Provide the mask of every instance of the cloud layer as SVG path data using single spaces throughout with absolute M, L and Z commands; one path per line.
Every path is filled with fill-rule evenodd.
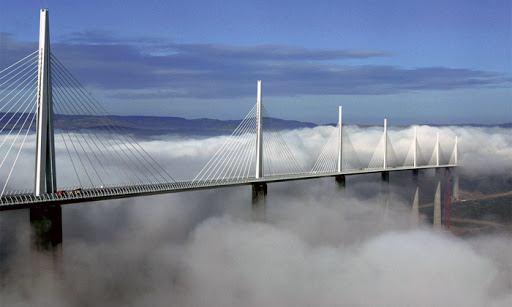
M 32 305 L 37 302 L 51 306 L 86 305 L 104 306 L 121 305 L 143 306 L 154 305 L 207 306 L 304 306 L 319 305 L 342 306 L 350 305 L 371 306 L 382 304 L 391 305 L 426 305 L 507 306 L 512 300 L 511 287 L 510 236 L 488 236 L 472 240 L 456 238 L 446 233 L 434 233 L 424 224 L 419 230 L 404 226 L 411 214 L 399 209 L 406 204 L 394 203 L 398 208 L 382 215 L 384 207 L 376 200 L 362 201 L 346 196 L 341 201 L 298 192 L 300 200 L 276 196 L 280 191 L 270 191 L 274 197 L 269 202 L 267 223 L 252 222 L 244 217 L 249 215 L 249 190 L 218 191 L 195 194 L 64 207 L 64 250 L 58 265 L 43 255 L 37 256 L 40 266 L 36 278 L 31 277 L 30 266 L 23 265 L 22 255 L 3 260 L 10 269 L 2 289 L 2 304 Z M 314 183 L 309 192 L 320 187 Z
M 2 226 L 10 225 L 15 246 L 3 250 L 2 305 L 101 306 L 123 305 L 236 306 L 296 306 L 329 305 L 333 306 L 422 305 L 508 306 L 512 301 L 512 252 L 509 233 L 464 239 L 442 232 L 433 232 L 430 224 L 421 224 L 418 229 L 411 224 L 410 200 L 393 194 L 390 206 L 386 207 L 378 196 L 378 179 L 366 176 L 361 180 L 350 177 L 341 198 L 331 179 L 268 185 L 267 221 L 263 223 L 251 221 L 250 187 L 243 187 L 63 206 L 64 250 L 57 262 L 46 255 L 37 255 L 38 267 L 27 265 L 28 212 L 1 212 Z M 450 149 L 454 134 L 459 135 L 461 178 L 479 177 L 481 181 L 496 175 L 506 178 L 500 187 L 506 189 L 512 167 L 512 140 L 510 129 L 439 127 L 420 126 L 418 135 L 425 149 L 432 147 L 437 130 L 443 137 L 440 141 Z M 146 140 L 141 143 L 159 162 L 175 170 L 177 177 L 185 177 L 203 165 L 226 137 L 202 139 L 170 138 L 163 140 Z M 334 127 L 318 127 L 283 132 L 284 137 L 299 161 L 310 166 Z M 382 132 L 380 128 L 347 127 L 356 148 L 372 151 Z M 398 130 L 390 129 L 390 138 L 396 148 L 409 146 L 413 128 Z M 33 158 L 27 154 L 24 161 L 22 174 L 32 166 Z M 59 175 L 73 177 L 72 170 L 64 168 Z M 392 180 L 392 191 L 400 190 Z
M 137 98 L 141 99 L 182 97 L 193 98 L 230 98 L 252 96 L 254 80 L 264 80 L 273 85 L 266 90 L 266 95 L 288 96 L 299 95 L 370 95 L 391 94 L 419 90 L 445 90 L 502 86 L 510 82 L 510 77 L 495 73 L 461 68 L 437 67 L 402 68 L 397 66 L 373 65 L 348 65 L 343 62 L 389 55 L 383 50 L 315 50 L 289 46 L 267 45 L 241 47 L 215 44 L 181 44 L 148 38 L 134 39 L 121 39 L 102 32 L 74 33 L 64 41 L 53 44 L 52 51 L 62 62 L 88 86 L 120 91 L 109 95 L 113 98 Z M 13 40 L 9 34 L 2 33 L 0 37 L 2 42 L 1 57 L 4 63 L 11 63 L 38 48 L 36 44 Z
M 443 127 L 417 126 L 419 146 L 425 161 L 429 161 L 433 153 L 437 131 L 440 135 L 441 153 L 441 163 L 448 163 L 453 152 L 455 136 L 459 138 L 459 171 L 465 178 L 475 178 L 486 176 L 510 177 L 510 170 L 512 170 L 512 137 L 509 129 L 494 127 L 481 128 L 477 127 L 461 127 L 447 126 Z M 206 138 L 164 136 L 160 139 L 140 140 L 142 147 L 176 180 L 192 180 L 223 143 L 227 141 L 228 136 L 221 136 Z M 318 126 L 320 127 L 281 131 L 283 137 L 303 171 L 309 172 L 335 128 L 331 126 Z M 375 152 L 382 134 L 382 127 L 367 127 L 347 126 L 345 127 L 360 160 L 367 165 Z M 35 136 L 31 135 L 27 139 L 13 173 L 8 190 L 32 189 L 35 145 Z M 70 149 L 73 156 L 75 156 L 72 146 L 63 142 L 61 136 L 57 133 L 56 144 L 58 183 L 60 187 L 79 186 L 75 169 L 70 160 L 66 146 Z M 414 126 L 404 128 L 389 127 L 389 136 L 397 158 L 403 160 L 411 148 Z M 98 156 L 103 160 L 102 167 L 106 167 L 111 174 L 125 175 L 124 168 L 130 167 L 118 159 L 116 155 L 103 155 Z M 0 172 L 6 178 L 21 142 L 17 141 Z M 90 185 L 78 162 L 74 160 L 85 185 Z M 0 149 L 0 158 L 4 156 L 8 149 L 11 141 L 7 141 L 5 146 Z M 110 179 L 101 174 L 106 184 L 120 183 Z M 134 166 L 129 170 L 137 172 L 142 171 Z M 87 160 L 79 150 L 87 168 Z M 125 178 L 123 182 L 131 182 Z M 274 159 L 274 164 L 280 159 Z M 95 157 L 91 156 L 93 163 Z M 96 167 L 101 167 L 96 163 Z

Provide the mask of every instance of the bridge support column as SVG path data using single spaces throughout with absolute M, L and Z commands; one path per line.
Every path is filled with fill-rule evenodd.
M 338 131 L 338 145 L 337 166 L 337 172 L 341 172 L 343 171 L 343 167 L 342 146 L 342 106 L 339 106 L 339 110 Z M 340 191 L 344 189 L 345 187 L 345 175 L 337 175 L 339 176 L 335 176 L 335 180 Z
M 53 113 L 52 98 L 52 92 L 50 68 L 50 49 L 48 9 L 42 9 L 40 13 L 40 27 L 39 50 L 39 63 L 37 109 L 36 140 L 35 195 L 39 196 L 46 193 L 56 193 L 55 151 L 54 146 Z
M 453 171 L 454 180 L 453 183 L 453 193 L 452 197 L 455 201 L 459 199 L 459 176 L 457 168 L 454 168 Z M 455 138 L 455 142 L 453 156 L 454 159 L 453 162 L 454 165 L 458 165 L 458 138 L 457 135 Z
M 387 119 L 384 119 L 384 137 L 383 162 L 383 169 L 387 169 L 388 165 L 387 164 L 387 146 L 388 148 L 387 139 Z
M 339 106 L 339 112 L 338 131 L 338 147 L 337 166 L 337 172 L 342 172 L 343 168 L 342 145 L 342 106 Z
M 442 205 L 443 209 L 442 217 L 444 230 L 449 230 L 450 228 L 451 205 L 451 175 L 450 168 L 446 168 L 444 173 L 445 173 L 444 179 L 445 177 L 443 192 L 444 196 Z
M 439 132 L 437 132 L 436 139 L 436 148 L 435 146 L 436 152 L 436 166 L 440 166 L 440 147 Z
M 411 226 L 416 227 L 420 226 L 419 225 L 419 171 L 417 170 L 413 170 L 412 173 L 412 178 L 414 189 L 414 197 L 412 206 L 411 211 Z
M 52 274 L 56 278 L 60 278 L 63 274 L 61 263 L 62 265 L 62 213 L 60 205 L 30 207 L 30 242 L 31 247 L 30 260 L 31 274 L 34 278 L 38 278 L 41 274 L 46 273 Z
M 433 222 L 433 228 L 436 230 L 441 230 L 441 185 L 442 177 L 440 169 L 436 169 L 435 171 L 435 175 L 436 189 L 434 200 Z
M 256 183 L 252 184 L 252 216 L 253 220 L 258 221 L 264 221 L 266 216 L 266 203 L 267 187 L 267 183 L 261 182 L 263 183 Z
M 381 195 L 382 201 L 385 206 L 385 216 L 387 216 L 389 207 L 389 171 L 385 171 L 381 173 Z
M 37 207 L 31 207 L 30 210 L 31 238 L 33 248 L 38 251 L 45 251 L 60 252 L 62 241 L 62 211 L 60 205 L 51 205 L 53 206 Z
M 345 187 L 345 175 L 337 175 L 339 176 L 335 176 L 335 181 L 339 190 L 343 190 Z
M 257 126 L 256 143 L 256 161 L 255 178 L 259 178 L 263 177 L 263 141 L 262 118 L 262 87 L 261 80 L 257 80 L 257 105 L 256 122 Z
M 454 179 L 453 182 L 453 193 L 452 197 L 454 200 L 458 200 L 459 198 L 459 175 L 457 170 L 455 169 L 453 172 Z
M 415 167 L 419 166 L 417 164 L 417 147 L 418 149 L 417 142 L 417 127 L 414 127 L 414 131 L 413 146 L 413 167 L 417 168 Z

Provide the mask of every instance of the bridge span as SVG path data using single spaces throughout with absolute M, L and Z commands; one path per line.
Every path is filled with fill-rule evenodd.
M 409 149 L 403 160 L 399 159 L 388 134 L 386 119 L 381 138 L 370 161 L 363 161 L 343 125 L 342 106 L 339 107 L 338 123 L 311 170 L 304 170 L 277 129 L 273 129 L 272 120 L 262 102 L 262 82 L 257 82 L 256 104 L 227 140 L 193 180 L 176 180 L 132 137 L 118 125 L 80 83 L 50 51 L 48 10 L 44 9 L 40 13 L 40 34 L 39 49 L 0 72 L 0 100 L 2 104 L 0 111 L 2 127 L 0 131 L 0 177 L 4 183 L 0 195 L 0 211 L 41 205 L 45 206 L 156 194 L 169 193 L 242 185 L 253 185 L 253 195 L 258 196 L 267 183 L 328 177 L 337 177 L 339 182 L 347 175 L 409 170 L 414 171 L 432 168 L 451 168 L 457 165 L 457 138 L 449 159 L 443 156 L 438 133 L 432 155 L 422 157 L 416 129 Z M 35 168 L 35 182 L 33 190 L 16 191 L 8 184 L 11 177 L 16 175 L 16 164 L 34 124 L 36 133 Z M 86 116 L 84 120 L 90 120 L 93 115 L 98 122 L 92 123 L 93 128 L 85 133 L 78 133 L 67 127 L 59 127 L 59 115 Z M 74 187 L 58 182 L 59 162 L 65 158 L 69 160 L 79 184 Z M 56 138 L 61 138 L 69 157 L 56 155 Z M 120 163 L 120 167 L 114 168 L 106 163 L 113 160 Z
M 83 187 L 71 188 L 64 190 L 59 193 L 44 194 L 37 196 L 32 193 L 24 193 L 22 192 L 4 195 L 0 200 L 1 204 L 0 211 L 27 208 L 34 206 L 47 206 L 96 201 L 130 197 L 135 197 L 173 193 L 209 189 L 231 187 L 248 185 L 257 186 L 269 183 L 300 180 L 315 179 L 325 177 L 336 177 L 377 173 L 382 173 L 400 171 L 417 171 L 427 169 L 441 169 L 454 167 L 457 165 L 443 165 L 441 166 L 396 167 L 384 170 L 380 169 L 374 169 L 352 170 L 340 172 L 318 173 L 310 173 L 290 175 L 280 175 L 268 176 L 261 178 L 252 177 L 241 180 L 236 180 L 222 179 L 206 181 L 178 181 L 171 183 L 153 183 L 129 186 L 115 185 L 104 187 Z
M 103 107 L 81 84 L 50 50 L 48 9 L 42 9 L 40 13 L 40 32 L 39 49 L 0 71 L 0 210 L 11 210 L 25 208 L 60 208 L 60 205 L 103 200 L 247 185 L 252 185 L 253 208 L 263 207 L 268 183 L 334 177 L 340 186 L 344 186 L 345 176 L 376 173 L 381 173 L 383 182 L 388 182 L 389 172 L 412 171 L 413 177 L 419 170 L 432 169 L 439 170 L 457 167 L 458 148 L 456 136 L 449 157 L 443 155 L 439 132 L 432 153 L 422 151 L 415 128 L 410 147 L 401 156 L 394 150 L 385 119 L 382 135 L 370 159 L 364 159 L 353 144 L 342 120 L 342 106 L 338 111 L 338 122 L 312 168 L 307 171 L 297 160 L 278 129 L 273 128 L 272 119 L 262 103 L 262 82 L 257 80 L 256 103 L 227 140 L 197 175 L 191 180 L 176 180 L 143 147 L 108 114 Z M 20 154 L 32 149 L 25 144 L 35 129 L 35 182 L 32 190 L 21 190 L 10 180 L 19 174 Z M 86 131 L 76 131 L 57 120 L 64 115 L 83 121 L 90 121 L 91 130 Z M 59 164 L 65 161 L 73 169 L 77 184 L 73 185 L 67 181 L 63 184 L 58 180 Z M 440 220 L 440 180 L 436 194 L 435 222 Z M 61 140 L 61 148 L 67 155 L 60 155 L 56 147 L 56 139 Z M 457 198 L 458 188 L 458 179 L 455 175 L 453 194 Z M 111 165 L 107 161 L 115 161 L 117 165 Z M 417 211 L 417 201 L 412 209 Z

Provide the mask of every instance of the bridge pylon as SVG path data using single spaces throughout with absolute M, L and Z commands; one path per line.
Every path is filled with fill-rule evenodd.
M 35 195 L 39 196 L 46 193 L 52 193 L 56 192 L 55 148 L 54 143 L 53 111 L 52 96 L 51 74 L 50 69 L 50 51 L 49 28 L 49 18 L 48 9 L 41 9 L 40 14 L 39 58 L 38 79 L 37 110 L 36 139 Z
M 440 147 L 439 132 L 437 132 L 436 137 L 436 147 L 435 145 L 436 154 L 435 152 L 436 158 L 436 166 L 440 166 Z
M 384 144 L 383 161 L 383 169 L 387 169 L 387 149 L 388 146 L 387 141 L 388 138 L 387 133 L 387 119 L 384 119 Z
M 268 189 L 267 190 L 267 185 L 264 181 L 260 183 L 256 183 L 252 184 L 252 220 L 261 222 L 265 221 L 266 215 L 266 197 Z
M 257 80 L 257 85 L 256 127 L 256 161 L 255 178 L 263 178 L 263 138 L 262 115 L 262 84 L 261 80 Z M 260 221 L 263 221 L 265 218 L 265 200 L 267 193 L 267 184 L 264 182 L 260 182 L 252 184 L 252 205 L 253 219 Z
M 342 134 L 342 106 L 339 106 L 338 132 L 337 161 L 337 172 L 341 173 L 343 170 L 343 161 Z M 337 175 L 336 177 L 335 175 L 335 180 L 339 188 L 343 189 L 345 186 L 345 175 Z
M 262 87 L 261 80 L 257 80 L 257 99 L 256 122 L 257 127 L 256 142 L 256 163 L 255 178 L 259 178 L 263 177 L 263 142 L 262 119 Z
M 420 220 L 419 211 L 419 191 L 420 187 L 419 180 L 419 171 L 420 170 L 416 169 L 412 171 L 412 181 L 414 189 L 414 195 L 413 202 L 411 210 L 411 226 L 416 227 L 420 226 L 419 225 L 419 218 Z
M 441 218 L 441 190 L 442 178 L 441 169 L 437 168 L 435 170 L 435 177 L 436 189 L 434 199 L 433 223 L 433 228 L 436 230 L 440 230 L 442 229 Z
M 342 106 L 339 106 L 339 111 L 338 130 L 338 148 L 337 167 L 337 172 L 342 172 L 343 168 L 342 153 Z
M 418 165 L 417 160 L 417 151 L 418 147 L 417 142 L 417 127 L 414 127 L 414 131 L 413 146 L 413 166 L 415 169 Z

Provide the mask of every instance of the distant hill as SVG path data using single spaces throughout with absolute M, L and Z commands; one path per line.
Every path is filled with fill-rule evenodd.
M 56 129 L 71 130 L 101 130 L 108 129 L 106 125 L 113 122 L 125 132 L 143 136 L 174 134 L 200 135 L 207 136 L 231 134 L 234 130 L 241 122 L 241 120 L 220 120 L 204 118 L 200 119 L 187 119 L 179 117 L 135 116 L 92 116 L 64 115 L 56 114 L 54 120 Z M 317 127 L 314 123 L 286 120 L 275 118 L 263 118 L 263 125 L 272 129 L 280 130 Z M 17 129 L 21 128 L 26 116 L 32 116 L 34 115 L 15 115 L 8 124 L 8 120 L 13 115 L 9 114 L 4 117 L 5 113 L 0 113 L 0 126 L 6 125 L 5 131 L 9 131 L 15 123 Z M 35 130 L 35 125 L 33 125 L 31 130 Z
M 495 124 L 473 124 L 469 123 L 461 124 L 423 124 L 426 125 L 436 127 L 449 126 L 468 127 L 491 127 L 508 128 L 512 128 L 512 121 L 511 123 Z
M 153 136 L 169 134 L 180 134 L 202 136 L 209 136 L 231 134 L 236 127 L 240 124 L 241 120 L 220 120 L 204 118 L 198 119 L 187 119 L 179 117 L 135 116 L 91 116 L 63 115 L 55 114 L 55 128 L 66 130 L 80 130 L 87 129 L 102 130 L 107 128 L 106 123 L 110 122 L 114 122 L 126 132 L 142 136 Z M 278 130 L 287 130 L 303 128 L 312 128 L 318 126 L 317 124 L 292 120 L 286 120 L 275 118 L 264 118 L 263 126 Z M 33 116 L 33 114 L 21 115 L 15 115 L 8 124 L 8 121 L 13 115 L 4 113 L 0 113 L 0 126 L 5 126 L 3 133 L 8 132 L 17 121 L 16 128 L 21 128 L 26 116 Z M 512 128 L 512 123 L 504 123 L 506 124 L 494 125 L 468 124 L 456 125 L 449 125 L 452 126 L 495 127 Z M 430 126 L 447 126 L 435 124 Z M 35 125 L 33 125 L 31 130 L 35 130 Z M 362 127 L 373 125 L 358 125 Z M 335 126 L 335 123 L 329 125 Z
M 198 119 L 187 119 L 179 117 L 164 117 L 142 116 L 110 116 L 109 119 L 113 120 L 121 127 L 136 134 L 149 135 L 174 134 L 211 135 L 231 134 L 242 120 L 220 120 L 204 118 Z M 263 125 L 273 129 L 280 130 L 317 127 L 317 125 L 313 123 L 279 119 L 275 118 L 263 118 Z M 100 118 L 88 118 L 87 121 L 96 121 L 101 122 Z M 63 118 L 63 122 L 67 120 Z

